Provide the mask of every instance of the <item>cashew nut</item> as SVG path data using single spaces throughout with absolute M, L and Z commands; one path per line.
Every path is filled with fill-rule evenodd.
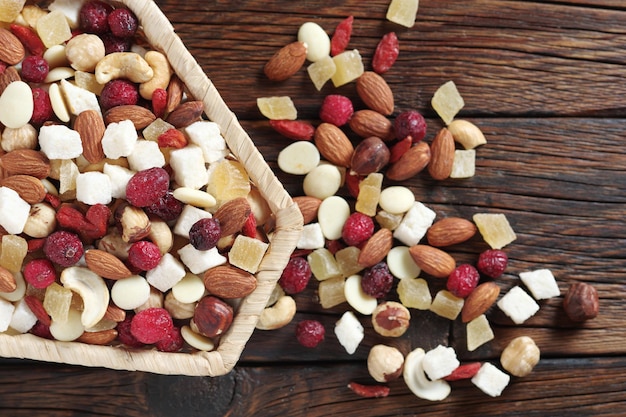
M 74 37 L 68 41 L 65 50 L 66 57 L 73 69 L 80 71 L 92 72 L 95 68 L 99 61 L 105 57 L 105 47 L 103 42 L 99 36 L 92 34 L 81 34 Z
M 256 328 L 262 330 L 272 330 L 280 328 L 288 324 L 294 317 L 296 310 L 296 304 L 294 299 L 290 295 L 286 295 L 279 298 L 273 306 L 264 309 L 259 318 Z
M 148 81 L 141 84 L 139 88 L 140 95 L 145 99 L 151 100 L 153 93 L 157 88 L 166 89 L 169 84 L 173 71 L 165 55 L 157 51 L 148 51 L 144 57 L 145 60 L 153 70 L 153 77 Z
M 84 307 L 81 316 L 81 322 L 86 329 L 96 325 L 104 316 L 108 308 L 110 296 L 108 288 L 103 278 L 86 268 L 75 266 L 67 268 L 61 273 L 60 280 L 64 287 L 73 291 L 80 295 L 82 299 Z
M 431 381 L 427 378 L 423 368 L 422 363 L 426 352 L 421 348 L 417 348 L 409 353 L 405 359 L 403 373 L 403 377 L 406 384 L 413 393 L 420 398 L 432 401 L 440 401 L 446 398 L 451 393 L 451 387 L 447 382 L 441 379 Z
M 96 81 L 100 84 L 106 84 L 108 81 L 119 78 L 125 78 L 132 82 L 139 83 L 146 82 L 153 78 L 154 72 L 148 63 L 138 54 L 130 52 L 115 52 L 107 55 L 99 61 L 95 68 Z

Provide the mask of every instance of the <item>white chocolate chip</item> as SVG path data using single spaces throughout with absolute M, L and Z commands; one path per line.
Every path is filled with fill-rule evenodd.
M 111 298 L 114 304 L 125 310 L 132 310 L 139 307 L 147 301 L 150 295 L 150 286 L 146 280 L 146 279 L 138 275 L 133 276 L 115 281 L 111 289 Z
M 378 304 L 377 299 L 365 293 L 362 288 L 361 283 L 362 277 L 359 275 L 352 275 L 345 280 L 344 291 L 347 302 L 350 306 L 363 315 L 371 315 Z
M 387 262 L 390 272 L 396 277 L 400 279 L 412 279 L 418 277 L 421 272 L 421 270 L 414 261 L 410 255 L 408 246 L 396 246 L 391 249 L 387 255 Z
M 19 128 L 27 124 L 30 120 L 33 114 L 34 106 L 32 91 L 29 85 L 22 81 L 14 81 L 7 86 L 0 97 L 0 123 L 9 128 Z
M 415 202 L 415 195 L 409 188 L 402 186 L 391 186 L 382 190 L 380 195 L 379 202 L 380 207 L 387 212 L 393 214 L 397 214 L 404 213 L 411 209 L 411 208 Z
M 297 141 L 285 147 L 279 154 L 277 161 L 280 169 L 287 173 L 295 175 L 305 175 L 315 168 L 320 163 L 320 154 L 316 146 L 310 142 L 306 141 Z
M 330 196 L 322 201 L 318 210 L 318 221 L 321 227 L 324 237 L 329 240 L 336 240 L 341 238 L 342 234 L 343 225 L 350 215 L 350 207 L 347 201 L 343 197 L 337 196 Z
M 330 39 L 328 35 L 321 26 L 313 22 L 306 22 L 299 27 L 298 34 L 298 41 L 305 43 L 307 46 L 307 59 L 312 62 L 315 62 L 330 55 Z

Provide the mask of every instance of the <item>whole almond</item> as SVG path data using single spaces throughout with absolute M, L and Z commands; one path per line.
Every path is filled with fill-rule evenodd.
M 351 163 L 351 159 L 354 151 L 354 147 L 344 132 L 338 127 L 330 123 L 321 123 L 315 131 L 314 141 L 320 153 L 325 159 L 334 164 L 343 167 L 349 167 Z
M 12 272 L 5 268 L 0 265 L 0 292 L 12 292 L 16 290 L 17 284 L 14 276 Z
M 116 280 L 126 278 L 132 276 L 132 273 L 121 260 L 111 253 L 102 250 L 94 249 L 90 249 L 85 252 L 85 260 L 88 268 L 95 273 L 105 278 Z
M 374 110 L 366 109 L 365 109 L 354 112 L 349 122 L 349 127 L 359 136 L 366 138 L 371 136 L 375 136 L 385 141 L 389 141 L 394 139 L 393 123 L 388 118 Z
M 283 81 L 287 79 L 297 72 L 303 65 L 305 61 L 307 52 L 307 48 L 305 43 L 297 41 L 284 46 L 273 55 L 264 67 L 264 73 L 271 81 Z
M 391 180 L 396 181 L 403 181 L 413 177 L 424 169 L 429 164 L 431 157 L 431 151 L 429 146 L 425 141 L 421 141 L 410 148 L 402 155 L 398 161 L 390 165 L 386 172 L 386 177 Z
M 293 200 L 297 205 L 303 217 L 303 223 L 306 224 L 310 223 L 316 219 L 318 210 L 322 200 L 318 198 L 310 196 L 298 196 L 293 198 Z
M 9 65 L 15 65 L 22 61 L 25 55 L 25 48 L 19 39 L 10 31 L 4 28 L 0 28 L 0 49 L 0 61 L 7 63 Z
M 455 146 L 454 138 L 447 128 L 442 128 L 433 140 L 431 144 L 431 159 L 428 165 L 428 171 L 432 178 L 436 180 L 442 180 L 448 178 L 451 173 L 454 160 Z
M 357 262 L 365 268 L 370 267 L 382 261 L 387 255 L 391 249 L 393 244 L 393 239 L 392 232 L 386 228 L 381 228 L 368 239 L 360 251 Z
M 490 281 L 481 284 L 476 287 L 465 300 L 461 314 L 462 322 L 466 323 L 478 317 L 488 310 L 498 298 L 500 291 L 499 287 L 494 281 Z
M 204 275 L 203 280 L 206 288 L 209 293 L 218 297 L 227 299 L 240 298 L 247 296 L 256 289 L 257 283 L 255 276 L 241 269 L 228 265 L 221 265 L 207 270 Z
M 178 76 L 174 75 L 170 79 L 169 84 L 167 88 L 167 99 L 166 112 L 169 113 L 173 111 L 182 102 L 184 91 L 184 83 Z
M 109 329 L 105 330 L 91 332 L 85 332 L 76 340 L 79 342 L 95 345 L 107 345 L 112 342 L 116 339 L 118 335 L 118 331 L 115 329 Z
M 0 75 L 0 96 L 4 92 L 5 88 L 11 83 L 15 81 L 20 81 L 21 77 L 18 71 L 14 66 L 10 66 L 5 69 Z
M 111 108 L 105 112 L 104 117 L 105 124 L 108 125 L 111 123 L 118 123 L 125 120 L 131 120 L 137 130 L 143 129 L 156 120 L 156 116 L 147 108 L 137 105 L 122 105 L 120 106 L 116 106 Z
M 85 110 L 76 117 L 74 124 L 74 130 L 78 132 L 82 141 L 83 151 L 83 156 L 92 164 L 102 161 L 105 157 L 101 142 L 106 128 L 102 117 L 99 112 L 92 110 Z
M 177 128 L 183 128 L 199 120 L 204 110 L 204 105 L 202 101 L 188 101 L 183 103 L 182 103 L 173 110 L 167 117 L 166 121 Z
M 367 107 L 370 109 L 387 116 L 392 114 L 394 109 L 394 97 L 391 89 L 382 76 L 372 71 L 366 71 L 356 80 L 356 89 L 357 93 Z
M 20 175 L 18 174 L 30 175 L 40 179 L 48 177 L 50 173 L 50 162 L 44 153 L 35 150 L 27 149 L 16 149 L 5 154 L 0 157 L 0 162 L 6 171 L 13 175 Z
M 456 267 L 456 263 L 453 257 L 445 252 L 437 248 L 427 245 L 420 244 L 409 247 L 409 253 L 414 262 L 418 265 L 423 272 L 437 278 L 447 278 Z
M 428 242 L 431 246 L 440 247 L 448 246 L 464 242 L 474 236 L 477 230 L 477 228 L 474 223 L 466 219 L 458 217 L 449 217 L 437 221 L 429 228 L 426 235 Z
M 248 201 L 245 197 L 240 197 L 226 202 L 218 208 L 218 210 L 214 213 L 213 218 L 219 221 L 222 236 L 228 236 L 240 231 L 251 213 L 251 207 Z
M 126 311 L 117 306 L 113 304 L 109 304 L 105 313 L 104 318 L 110 320 L 114 321 L 119 323 L 120 322 L 124 321 L 126 317 Z
M 21 198 L 30 204 L 35 204 L 43 201 L 46 195 L 46 190 L 40 179 L 30 175 L 25 175 L 17 175 L 9 176 L 0 181 L 0 185 L 10 188 L 17 192 Z

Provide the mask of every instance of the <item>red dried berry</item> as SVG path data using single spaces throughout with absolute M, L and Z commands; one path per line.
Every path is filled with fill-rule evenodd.
M 184 207 L 183 203 L 175 198 L 172 191 L 169 190 L 153 204 L 144 208 L 145 212 L 148 214 L 156 215 L 166 222 L 177 219 L 180 215 Z
M 468 296 L 477 286 L 480 276 L 477 269 L 473 266 L 469 264 L 462 264 L 455 268 L 448 278 L 446 287 L 451 293 L 457 297 L 464 298 Z
M 136 241 L 130 247 L 128 253 L 128 260 L 131 266 L 141 271 L 148 271 L 156 267 L 159 263 L 161 259 L 161 253 L 159 247 L 154 243 L 147 241 Z
M 332 36 L 331 41 L 331 56 L 335 56 L 344 51 L 347 47 L 351 38 L 354 16 L 349 16 L 340 22 L 337 26 Z
M 179 149 L 183 148 L 187 145 L 188 141 L 183 132 L 175 128 L 170 128 L 158 136 L 157 140 L 159 148 L 165 148 L 169 147 Z
M 282 135 L 292 140 L 306 140 L 308 141 L 312 139 L 315 132 L 315 127 L 311 123 L 303 121 L 293 120 L 270 120 L 269 123 L 272 128 Z
M 60 207 L 61 203 L 61 201 L 59 197 L 49 193 L 46 193 L 45 198 L 44 196 L 44 201 L 48 203 L 54 208 L 56 209 Z
M 120 342 L 128 347 L 135 348 L 143 347 L 144 343 L 140 342 L 131 332 L 131 323 L 134 316 L 132 315 L 126 315 L 125 319 L 117 324 L 116 329 L 119 332 L 117 337 Z
M 504 272 L 508 264 L 508 257 L 504 251 L 497 249 L 490 249 L 480 253 L 477 263 L 477 268 L 480 273 L 486 276 L 494 279 L 500 277 Z
M 85 229 L 79 234 L 88 240 L 102 238 L 107 232 L 108 226 L 112 213 L 108 206 L 101 204 L 96 204 L 91 206 L 90 206 L 85 215 L 85 218 L 87 223 Z
M 107 3 L 97 0 L 89 1 L 82 6 L 79 12 L 79 26 L 82 31 L 86 33 L 101 34 L 105 33 L 109 31 L 108 19 L 108 15 L 113 11 L 113 7 Z
M 353 198 L 357 198 L 359 193 L 360 187 L 360 183 L 364 178 L 364 176 L 359 175 L 351 171 L 346 173 L 345 180 L 345 185 L 348 192 Z
M 155 346 L 159 351 L 166 352 L 177 352 L 181 350 L 184 345 L 184 341 L 182 337 L 180 328 L 175 326 L 174 326 L 164 339 L 156 342 Z
M 36 87 L 32 89 L 33 101 L 33 113 L 31 119 L 31 124 L 38 126 L 43 125 L 47 121 L 51 120 L 54 116 L 54 110 L 53 112 L 51 101 L 48 92 L 41 88 Z
M 395 163 L 411 148 L 413 140 L 411 136 L 408 136 L 394 144 L 390 150 L 390 154 L 389 163 Z
M 221 228 L 218 220 L 214 218 L 205 218 L 199 220 L 192 225 L 189 232 L 189 241 L 195 249 L 203 251 L 211 249 L 215 247 L 221 236 Z
M 133 105 L 137 104 L 139 97 L 138 86 L 134 83 L 125 79 L 114 79 L 105 84 L 100 95 L 100 104 L 105 111 L 113 107 L 124 105 Z
M 54 338 L 51 333 L 50 330 L 49 325 L 46 324 L 41 322 L 42 321 L 37 321 L 33 327 L 29 330 L 29 333 L 42 338 L 53 340 Z
M 54 232 L 46 238 L 46 241 L 43 247 L 44 253 L 49 260 L 63 267 L 69 267 L 76 264 L 80 259 L 84 252 L 83 244 L 80 239 L 76 234 L 63 230 Z
M 257 236 L 257 223 L 256 216 L 251 212 L 246 221 L 242 227 L 242 234 L 245 236 L 252 238 L 256 238 Z
M 354 112 L 353 104 L 349 98 L 341 95 L 332 94 L 325 97 L 319 113 L 320 119 L 324 122 L 333 124 L 338 127 L 346 124 L 351 118 Z
M 163 118 L 166 111 L 168 98 L 166 90 L 162 88 L 158 88 L 153 91 L 151 100 L 152 102 L 152 110 L 157 118 Z
M 24 266 L 23 272 L 23 276 L 27 283 L 28 283 L 35 288 L 40 289 L 46 288 L 51 284 L 56 281 L 57 276 L 56 274 L 56 270 L 53 263 L 48 259 L 33 259 Z
M 342 229 L 342 238 L 345 243 L 350 246 L 357 246 L 371 237 L 374 231 L 374 222 L 371 217 L 359 212 L 353 212 L 345 222 Z
M 295 257 L 290 259 L 287 265 L 283 271 L 278 282 L 282 289 L 288 294 L 296 294 L 302 292 L 308 284 L 312 275 L 311 267 L 306 259 L 302 257 Z
M 384 35 L 378 43 L 373 56 L 372 65 L 374 71 L 379 74 L 382 74 L 388 71 L 396 61 L 399 54 L 399 44 L 397 36 L 393 31 Z
M 108 16 L 108 25 L 111 32 L 115 37 L 126 38 L 133 37 L 138 29 L 139 23 L 137 18 L 133 12 L 126 8 L 119 8 L 112 11 Z
M 390 272 L 386 263 L 385 262 L 381 262 L 366 270 L 361 279 L 361 287 L 365 293 L 375 298 L 383 298 L 388 294 L 392 287 L 394 278 Z
M 357 395 L 361 397 L 368 398 L 378 398 L 387 397 L 390 392 L 390 387 L 383 385 L 365 385 L 358 383 L 354 382 L 350 382 L 347 387 Z
M 132 317 L 130 325 L 130 333 L 140 342 L 147 344 L 152 344 L 160 341 L 167 337 L 171 331 L 173 326 L 173 321 L 168 311 L 163 308 L 153 307 L 141 311 Z
M 34 55 L 30 55 L 23 59 L 22 63 L 21 72 L 22 79 L 27 82 L 36 83 L 42 83 L 46 78 L 48 74 L 49 70 L 49 66 L 46 60 L 42 56 Z
M 143 207 L 150 206 L 156 203 L 168 192 L 169 188 L 170 177 L 165 169 L 158 167 L 153 167 L 138 172 L 133 175 L 127 184 L 126 191 L 126 197 L 129 203 L 137 207 Z
M 347 246 L 346 245 L 343 241 L 339 239 L 334 239 L 336 240 L 326 240 L 325 243 L 325 247 L 328 251 L 334 255 L 340 250 L 345 248 Z
M 130 51 L 132 45 L 131 38 L 122 38 L 114 36 L 112 33 L 106 33 L 101 35 L 101 38 L 105 47 L 105 54 L 109 54 L 117 52 L 126 52 Z
M 397 138 L 405 138 L 410 136 L 412 139 L 412 143 L 416 143 L 420 141 L 425 137 L 427 129 L 427 125 L 423 116 L 418 112 L 414 110 L 400 112 L 394 121 L 394 130 Z
M 17 37 L 31 55 L 37 55 L 42 56 L 46 48 L 41 39 L 36 32 L 31 29 L 27 27 L 12 23 L 10 27 L 11 32 Z
M 470 379 L 478 372 L 482 365 L 480 362 L 471 362 L 473 363 L 464 364 L 459 366 L 449 375 L 443 378 L 444 380 L 449 381 L 455 381 L 465 379 Z
M 324 340 L 325 334 L 325 329 L 322 323 L 316 320 L 301 320 L 297 325 L 295 331 L 297 340 L 302 346 L 310 348 L 314 348 L 320 343 Z
M 32 238 L 34 239 L 29 239 L 27 243 L 27 251 L 28 253 L 32 253 L 37 251 L 43 248 L 43 246 L 45 243 L 45 238 Z

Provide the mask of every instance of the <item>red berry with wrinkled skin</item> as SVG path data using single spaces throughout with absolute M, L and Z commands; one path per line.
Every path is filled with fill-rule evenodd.
M 473 266 L 469 264 L 462 264 L 455 268 L 448 278 L 446 287 L 451 293 L 457 297 L 464 298 L 468 296 L 476 287 L 480 278 L 478 270 Z
M 114 9 L 109 15 L 107 19 L 110 30 L 114 36 L 122 38 L 128 38 L 134 36 L 138 28 L 138 20 L 134 13 L 128 9 L 124 8 Z
M 296 327 L 296 337 L 298 341 L 302 346 L 310 348 L 314 348 L 325 339 L 325 329 L 322 323 L 316 320 L 303 320 L 298 323 Z
M 31 117 L 31 123 L 38 126 L 42 125 L 47 121 L 52 120 L 54 113 L 52 107 L 50 98 L 48 92 L 41 88 L 37 87 L 32 89 L 33 101 L 33 113 Z
M 357 246 L 359 245 L 371 237 L 374 231 L 374 223 L 371 217 L 359 212 L 353 212 L 345 222 L 342 229 L 342 238 L 345 243 L 350 246 Z
M 386 263 L 384 262 L 380 262 L 367 270 L 363 275 L 361 281 L 361 287 L 366 294 L 378 299 L 383 298 L 388 294 L 392 287 L 394 278 L 390 272 Z
M 159 351 L 166 352 L 177 352 L 181 350 L 184 345 L 184 341 L 182 337 L 180 328 L 175 326 L 174 326 L 164 339 L 156 342 L 155 346 Z
M 333 124 L 339 127 L 345 125 L 351 118 L 354 112 L 353 104 L 349 98 L 341 95 L 331 95 L 326 96 L 322 104 L 319 115 L 321 120 L 324 122 Z
M 394 129 L 396 137 L 400 139 L 404 139 L 408 136 L 412 137 L 412 142 L 416 143 L 420 141 L 425 137 L 427 129 L 427 125 L 423 116 L 418 112 L 414 110 L 409 110 L 400 113 L 394 120 Z
M 133 105 L 137 104 L 139 97 L 138 87 L 136 84 L 124 79 L 114 79 L 105 84 L 100 95 L 100 104 L 105 111 L 113 107 L 124 105 Z
M 159 247 L 154 243 L 147 241 L 136 241 L 130 247 L 128 253 L 128 262 L 135 268 L 142 271 L 148 271 L 156 267 L 159 263 L 161 259 L 161 253 Z
M 41 83 L 45 80 L 47 76 L 49 71 L 49 67 L 48 63 L 42 56 L 34 55 L 29 55 L 22 61 L 21 74 L 23 81 L 27 82 L 36 83 Z
M 221 228 L 218 220 L 214 218 L 205 218 L 199 220 L 192 225 L 189 232 L 189 241 L 194 248 L 201 251 L 209 250 L 215 247 L 221 236 Z
M 174 220 L 178 218 L 182 212 L 184 205 L 182 202 L 175 198 L 172 191 L 170 189 L 154 203 L 144 208 L 145 212 L 148 214 L 156 215 L 166 222 Z
M 116 52 L 126 52 L 130 51 L 132 45 L 131 38 L 122 38 L 114 36 L 112 33 L 106 33 L 101 35 L 101 38 L 105 47 L 105 54 L 110 54 Z
M 47 237 L 43 249 L 44 253 L 49 260 L 63 267 L 69 267 L 76 264 L 80 259 L 84 252 L 83 244 L 80 239 L 76 234 L 66 231 L 56 231 Z
M 302 292 L 306 287 L 312 275 L 311 267 L 306 259 L 301 257 L 295 257 L 290 259 L 287 265 L 283 271 L 278 282 L 282 289 L 288 294 L 296 294 Z
M 131 334 L 140 342 L 147 344 L 152 344 L 160 341 L 166 338 L 171 331 L 173 326 L 173 321 L 168 311 L 162 308 L 152 307 L 141 311 L 134 316 L 131 321 L 130 330 Z
M 50 330 L 49 325 L 45 325 L 47 324 L 40 322 L 42 321 L 37 321 L 33 327 L 29 330 L 29 333 L 39 337 L 51 340 L 55 340 L 51 333 Z
M 127 184 L 126 191 L 126 197 L 129 203 L 137 207 L 144 207 L 153 205 L 162 197 L 166 194 L 169 188 L 170 177 L 165 169 L 159 167 L 155 167 L 144 170 L 138 172 L 133 175 Z
M 116 329 L 119 332 L 117 337 L 120 342 L 128 347 L 136 348 L 143 347 L 144 343 L 140 342 L 131 332 L 131 323 L 134 316 L 129 314 L 130 315 L 126 315 L 125 319 L 117 324 Z
M 79 12 L 79 25 L 81 30 L 86 33 L 101 34 L 105 33 L 109 31 L 108 16 L 113 10 L 112 6 L 102 1 L 97 0 L 93 1 L 89 1 L 82 6 Z
M 491 278 L 498 278 L 502 275 L 508 264 L 508 257 L 504 251 L 497 249 L 492 249 L 484 251 L 480 255 L 477 264 L 477 268 L 480 273 Z
M 46 288 L 56 280 L 56 271 L 53 263 L 48 259 L 33 259 L 24 266 L 23 273 L 25 281 L 35 288 L 40 289 Z

